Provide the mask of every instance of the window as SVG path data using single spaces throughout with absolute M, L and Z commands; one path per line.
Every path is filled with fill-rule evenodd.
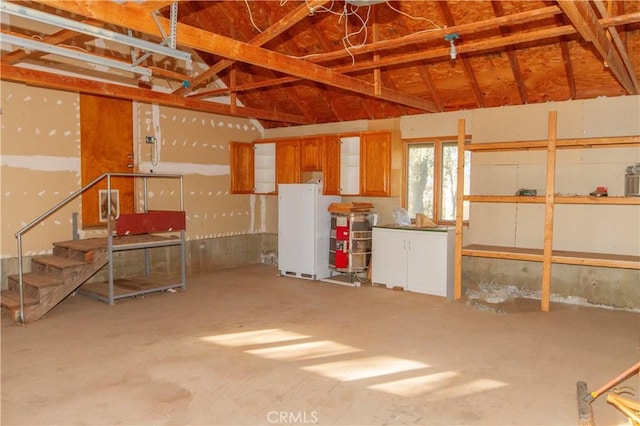
M 406 197 L 405 204 L 410 216 L 415 217 L 416 213 L 422 213 L 433 219 L 437 223 L 452 223 L 456 220 L 457 164 L 457 154 L 458 148 L 454 138 L 406 142 L 406 183 L 405 191 Z M 466 151 L 465 156 L 465 181 L 464 186 L 466 195 L 469 190 L 470 162 L 470 152 Z M 468 221 L 468 202 L 465 201 L 463 207 L 463 219 Z

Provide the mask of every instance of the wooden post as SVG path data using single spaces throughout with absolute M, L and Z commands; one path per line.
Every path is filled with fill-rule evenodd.
M 543 261 L 541 298 L 541 310 L 545 312 L 549 312 L 552 258 L 553 244 L 553 226 L 554 208 L 555 186 L 556 143 L 557 133 L 557 111 L 549 111 L 548 133 L 547 160 L 546 171 L 547 175 L 545 205 L 545 221 L 544 238 Z
M 379 67 L 373 69 L 374 83 L 374 92 L 376 96 L 382 96 L 382 83 L 381 70 Z M 372 23 L 373 43 L 379 42 L 379 26 L 377 17 L 378 13 L 377 14 L 378 8 L 374 7 L 372 11 Z M 375 62 L 380 60 L 380 53 L 374 53 L 373 57 L 373 61 Z
M 456 204 L 455 252 L 454 277 L 454 300 L 460 300 L 462 296 L 462 256 L 463 234 L 463 207 L 464 185 L 464 170 L 465 148 L 465 119 L 458 119 L 458 137 L 457 166 L 457 181 Z
M 229 85 L 231 90 L 230 95 L 230 109 L 231 113 L 237 113 L 237 94 L 236 90 L 237 84 L 237 67 L 232 66 L 230 73 L 230 83 Z

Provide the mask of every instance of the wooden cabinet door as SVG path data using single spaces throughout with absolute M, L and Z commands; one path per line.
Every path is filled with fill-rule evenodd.
M 326 135 L 324 139 L 322 161 L 323 183 L 323 193 L 326 195 L 340 195 L 340 137 L 337 135 Z
M 301 139 L 300 144 L 301 153 L 300 160 L 301 171 L 322 171 L 322 147 L 323 137 L 309 137 Z
M 234 142 L 230 142 L 230 192 L 235 194 L 254 193 L 254 153 L 253 144 L 249 143 Z
M 300 147 L 299 140 L 295 139 L 291 140 L 282 140 L 276 142 L 276 180 L 277 184 L 284 183 L 300 183 Z
M 392 140 L 390 132 L 361 133 L 360 158 L 360 195 L 365 196 L 390 196 L 391 149 Z

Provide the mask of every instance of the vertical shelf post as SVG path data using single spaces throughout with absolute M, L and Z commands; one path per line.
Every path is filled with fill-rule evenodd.
M 557 135 L 557 111 L 550 111 L 548 122 L 548 136 L 546 173 L 547 173 L 545 204 L 545 220 L 543 258 L 542 283 L 541 294 L 541 310 L 548 313 L 550 306 L 550 296 L 553 238 L 553 229 L 555 190 L 556 143 Z
M 457 170 L 456 211 L 455 247 L 454 278 L 454 300 L 460 300 L 462 296 L 462 256 L 463 234 L 463 222 L 464 218 L 463 213 L 464 177 L 465 141 L 465 119 L 458 119 L 458 131 Z

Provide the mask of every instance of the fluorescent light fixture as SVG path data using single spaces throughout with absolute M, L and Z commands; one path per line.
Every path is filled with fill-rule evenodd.
M 7 43 L 18 46 L 27 50 L 33 50 L 79 60 L 122 70 L 146 76 L 151 76 L 152 74 L 150 69 L 132 65 L 123 62 L 81 52 L 34 40 L 35 39 L 25 38 L 3 33 L 0 39 L 2 43 Z
M 55 15 L 28 8 L 11 3 L 3 2 L 0 5 L 0 11 L 32 20 L 89 35 L 117 42 L 149 52 L 151 52 L 191 62 L 191 54 L 177 50 L 173 48 L 150 42 L 126 35 Z

